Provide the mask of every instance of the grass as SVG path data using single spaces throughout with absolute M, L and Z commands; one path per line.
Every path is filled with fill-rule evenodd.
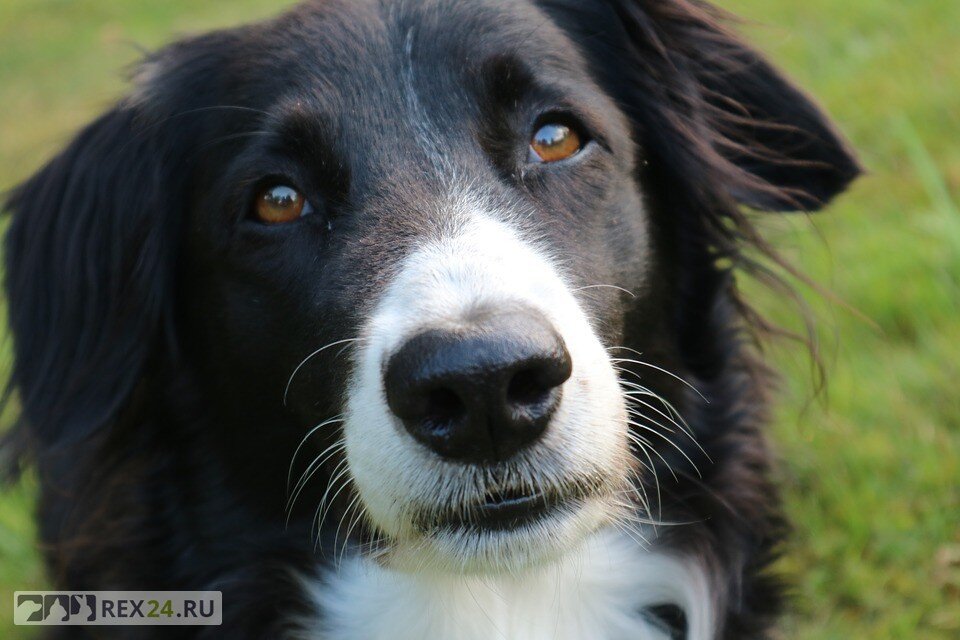
M 960 4 L 931 0 L 724 0 L 720 4 L 747 19 L 741 29 L 824 103 L 859 149 L 871 174 L 829 211 L 818 216 L 764 216 L 765 231 L 803 271 L 827 286 L 857 313 L 807 293 L 819 321 L 821 344 L 830 377 L 826 400 L 811 400 L 810 366 L 801 349 L 785 344 L 772 347 L 770 355 L 785 373 L 774 433 L 782 459 L 788 510 L 798 529 L 781 568 L 795 577 L 798 609 L 786 622 L 785 637 L 807 639 L 956 638 L 960 633 L 960 269 L 960 59 Z M 0 12 L 0 191 L 26 176 L 123 90 L 121 71 L 139 55 L 132 43 L 154 48 L 175 35 L 256 18 L 278 10 L 276 0 L 145 0 L 135 3 L 100 0 L 5 0 Z M 34 546 L 30 510 L 33 482 L 0 496 L 0 636 L 19 637 L 9 621 L 9 591 L 45 584 Z M 797 322 L 793 314 L 765 290 L 746 282 L 748 292 L 770 316 L 786 324 Z

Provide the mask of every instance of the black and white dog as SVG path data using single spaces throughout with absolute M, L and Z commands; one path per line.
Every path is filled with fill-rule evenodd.
M 223 591 L 224 626 L 176 628 L 197 637 L 345 640 L 571 640 L 769 638 L 781 600 L 779 581 L 768 573 L 785 530 L 764 437 L 766 373 L 754 354 L 755 320 L 736 292 L 733 275 L 769 249 L 742 210 L 814 210 L 843 190 L 859 171 L 851 153 L 817 106 L 725 28 L 720 13 L 698 0 L 323 0 L 305 4 L 273 21 L 180 41 L 149 57 L 137 70 L 133 91 L 9 197 L 5 265 L 22 421 L 6 442 L 14 460 L 35 462 L 41 482 L 40 535 L 54 583 L 68 589 L 203 589 Z M 147 637 L 150 627 L 99 628 L 100 636 Z M 80 627 L 62 627 L 62 637 L 85 637 Z

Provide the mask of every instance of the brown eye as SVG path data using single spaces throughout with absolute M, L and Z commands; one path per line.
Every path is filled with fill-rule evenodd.
M 255 204 L 255 211 L 257 218 L 263 222 L 271 224 L 278 224 L 291 222 L 313 212 L 309 204 L 301 193 L 291 187 L 284 185 L 277 185 L 263 190 L 258 194 Z
M 554 162 L 572 157 L 582 149 L 581 137 L 571 128 L 562 124 L 552 123 L 541 126 L 534 134 L 530 143 L 530 160 L 536 162 Z

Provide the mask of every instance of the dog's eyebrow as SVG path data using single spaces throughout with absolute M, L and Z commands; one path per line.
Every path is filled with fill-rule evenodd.
M 340 132 L 338 120 L 330 115 L 317 105 L 307 105 L 299 99 L 281 107 L 273 117 L 272 127 L 278 136 L 295 147 L 290 150 L 296 153 L 302 145 L 305 150 L 313 151 L 318 148 L 331 149 L 335 147 Z
M 510 105 L 520 101 L 530 93 L 536 86 L 534 73 L 522 59 L 512 53 L 501 53 L 488 58 L 482 62 L 479 68 L 479 76 L 489 95 L 500 104 Z
M 536 67 L 518 53 L 506 52 L 486 58 L 477 68 L 477 75 L 485 95 L 497 105 L 508 110 L 516 108 L 518 104 L 534 99 L 547 102 L 565 103 L 570 95 L 579 93 L 559 76 L 557 68 L 544 59 L 545 68 L 543 73 L 538 73 Z
M 332 199 L 340 198 L 349 187 L 349 173 L 346 163 L 347 154 L 343 145 L 341 123 L 323 103 L 305 98 L 295 98 L 278 105 L 268 117 L 260 122 L 262 136 L 251 157 L 260 158 L 257 162 L 251 162 L 262 168 L 264 153 L 285 166 L 284 162 L 307 168 L 313 178 L 325 191 L 325 195 Z

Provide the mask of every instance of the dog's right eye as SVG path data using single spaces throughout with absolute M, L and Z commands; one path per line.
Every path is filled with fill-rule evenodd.
M 280 224 L 292 222 L 313 212 L 312 208 L 302 193 L 287 185 L 281 184 L 262 189 L 258 192 L 254 205 L 254 213 L 260 221 L 269 224 Z
M 579 133 L 572 127 L 560 122 L 548 122 L 541 125 L 534 133 L 529 144 L 528 162 L 549 163 L 567 159 L 579 153 L 583 148 L 583 141 Z

